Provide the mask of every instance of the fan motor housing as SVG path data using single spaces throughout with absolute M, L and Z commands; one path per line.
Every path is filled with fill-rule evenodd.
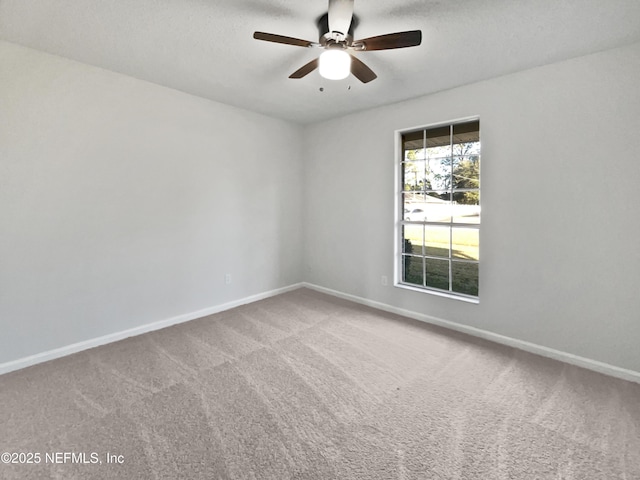
M 351 45 L 353 41 L 353 31 L 358 24 L 358 20 L 355 14 L 353 15 L 349 30 L 342 41 L 335 37 L 333 33 L 329 31 L 328 17 L 328 13 L 326 13 L 317 20 L 317 24 L 319 31 L 319 43 L 323 46 L 333 43 L 340 43 L 344 42 L 348 45 Z

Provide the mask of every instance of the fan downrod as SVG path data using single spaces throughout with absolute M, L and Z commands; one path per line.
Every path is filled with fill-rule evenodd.
M 349 30 L 346 34 L 343 32 L 329 32 L 328 13 L 326 13 L 317 19 L 317 25 L 319 32 L 319 41 L 320 45 L 325 46 L 331 43 L 343 43 L 347 46 L 351 46 L 353 42 L 353 32 L 359 22 L 358 17 L 354 14 L 350 25 Z

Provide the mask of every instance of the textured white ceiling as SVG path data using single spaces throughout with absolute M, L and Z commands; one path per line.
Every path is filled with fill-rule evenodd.
M 251 34 L 256 30 L 318 41 L 316 19 L 327 11 L 327 0 L 0 0 L 0 39 L 48 52 L 221 102 L 301 123 L 310 123 L 540 65 L 640 41 L 640 0 L 355 0 L 355 12 L 360 21 L 354 36 L 359 38 L 405 30 L 422 29 L 424 39 L 420 47 L 357 54 L 379 77 L 365 86 L 353 77 L 340 81 L 323 80 L 316 71 L 301 80 L 288 80 L 288 75 L 319 54 L 319 50 L 255 41 Z

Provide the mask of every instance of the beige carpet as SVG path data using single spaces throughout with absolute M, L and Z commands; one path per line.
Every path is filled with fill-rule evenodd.
M 640 479 L 640 386 L 608 377 L 301 289 L 213 316 L 85 352 L 0 377 L 0 452 L 28 452 L 41 454 L 39 464 L 0 464 L 0 478 L 253 479 L 577 479 Z M 125 463 L 106 463 L 107 453 Z

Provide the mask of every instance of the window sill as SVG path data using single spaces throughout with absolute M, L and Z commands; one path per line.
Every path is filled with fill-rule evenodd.
M 408 284 L 399 283 L 395 283 L 394 286 L 400 288 L 408 290 L 432 295 L 451 299 L 473 304 L 479 304 L 479 298 L 459 295 L 454 294 L 442 291 L 441 290 L 429 289 L 412 286 Z

